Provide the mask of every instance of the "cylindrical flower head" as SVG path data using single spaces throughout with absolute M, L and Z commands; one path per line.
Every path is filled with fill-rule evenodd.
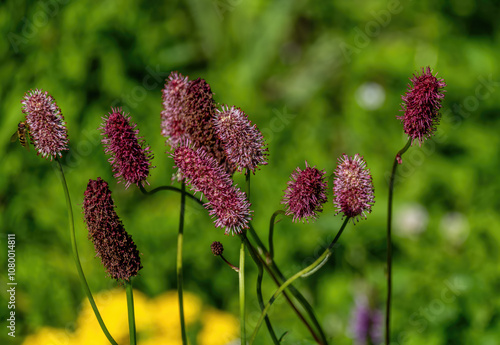
M 404 116 L 397 116 L 403 123 L 405 132 L 412 140 L 412 144 L 416 139 L 421 144 L 426 139 L 432 136 L 435 132 L 440 119 L 439 109 L 442 107 L 441 102 L 444 97 L 443 89 L 446 85 L 443 79 L 439 79 L 433 75 L 430 66 L 426 69 L 422 68 L 422 75 L 414 74 L 410 80 L 414 86 L 408 84 L 408 90 L 402 97 L 403 102 L 401 105 L 404 112 Z
M 298 167 L 291 175 L 284 197 L 281 203 L 287 206 L 285 213 L 287 215 L 293 215 L 293 221 L 296 222 L 300 220 L 309 222 L 309 218 L 314 220 L 318 218 L 318 212 L 322 212 L 323 208 L 323 204 L 327 201 L 327 197 L 325 193 L 327 188 L 327 183 L 324 179 L 325 171 L 318 170 L 314 167 L 309 167 L 306 160 L 306 167 L 303 171 Z
M 234 107 L 222 106 L 222 110 L 217 110 L 214 122 L 217 135 L 221 142 L 228 160 L 237 167 L 238 172 L 244 169 L 250 169 L 255 175 L 255 170 L 258 165 L 267 165 L 266 159 L 268 155 L 265 141 L 261 133 L 256 126 L 251 123 L 247 116 L 241 109 Z
M 118 280 L 128 280 L 132 277 L 137 275 L 138 271 L 142 268 L 139 253 L 130 235 L 126 232 L 122 223 L 116 213 L 114 203 L 107 182 L 99 178 L 96 180 L 90 180 L 84 195 L 83 209 L 84 213 L 84 217 L 89 233 L 89 238 L 93 243 L 98 257 L 99 256 L 106 270 L 111 277 Z
M 136 129 L 137 125 L 131 122 L 131 118 L 123 115 L 121 109 L 116 109 L 112 108 L 112 112 L 108 116 L 103 118 L 104 122 L 100 128 L 103 136 L 102 141 L 105 153 L 111 155 L 109 161 L 113 169 L 114 175 L 120 183 L 124 179 L 127 188 L 132 184 L 142 184 L 147 183 L 146 178 L 148 177 L 150 169 L 154 168 L 150 162 L 153 157 L 149 146 L 146 146 L 143 138 L 138 136 L 140 130 Z
M 40 89 L 35 89 L 27 92 L 21 101 L 22 105 L 22 110 L 26 115 L 26 121 L 28 125 L 30 136 L 33 144 L 37 150 L 37 154 L 41 154 L 44 158 L 52 160 L 52 158 L 61 157 L 64 150 L 68 150 L 68 144 L 67 131 L 62 113 L 52 96 Z
M 205 205 L 212 217 L 216 217 L 214 223 L 216 227 L 225 228 L 225 234 L 231 233 L 239 233 L 248 228 L 248 222 L 251 218 L 250 204 L 246 198 L 246 194 L 234 186 L 228 173 L 224 171 L 214 158 L 205 153 L 202 149 L 196 149 L 186 146 L 180 146 L 174 152 L 173 156 L 176 166 L 180 171 L 180 175 L 185 178 L 187 183 L 191 185 L 191 189 L 203 193 L 208 201 Z
M 361 155 L 355 154 L 352 158 L 344 154 L 339 160 L 338 165 L 334 173 L 335 174 L 333 191 L 334 195 L 333 203 L 338 209 L 337 214 L 343 212 L 345 216 L 356 219 L 360 216 L 366 218 L 367 213 L 371 213 L 371 208 L 374 203 L 374 189 L 370 170 L 366 167 L 366 163 Z
M 211 245 L 211 249 L 212 253 L 216 256 L 218 256 L 222 255 L 224 249 L 222 243 L 218 242 L 219 241 L 214 241 Z
M 194 148 L 202 148 L 209 155 L 215 158 L 225 171 L 231 174 L 235 171 L 235 166 L 227 160 L 222 145 L 215 132 L 215 128 L 213 122 L 215 115 L 216 106 L 210 86 L 206 81 L 200 78 L 192 81 L 176 72 L 172 72 L 163 90 L 163 105 L 164 109 L 161 114 L 162 124 L 162 134 L 167 138 L 167 142 L 173 149 L 187 140 L 188 140 Z

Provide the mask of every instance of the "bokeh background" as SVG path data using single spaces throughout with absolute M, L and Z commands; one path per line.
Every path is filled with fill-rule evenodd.
M 194 78 L 202 77 L 211 85 L 218 103 L 240 106 L 260 128 L 269 144 L 269 164 L 252 177 L 253 225 L 265 240 L 271 214 L 278 208 L 291 171 L 308 163 L 332 173 L 341 154 L 363 154 L 374 177 L 376 201 L 372 214 L 355 226 L 349 225 L 329 263 L 316 274 L 295 284 L 312 303 L 332 343 L 353 344 L 352 321 L 354 308 L 367 300 L 382 311 L 385 298 L 387 179 L 395 155 L 406 142 L 399 119 L 401 97 L 412 74 L 429 65 L 448 83 L 437 136 L 420 147 L 414 145 L 403 157 L 396 185 L 394 211 L 394 253 L 393 344 L 497 344 L 500 337 L 500 287 L 499 256 L 500 222 L 499 145 L 500 77 L 497 65 L 500 54 L 499 4 L 494 0 L 352 1 L 228 0 L 138 1 L 7 0 L 0 3 L 0 142 L 1 306 L 1 342 L 16 344 L 100 344 L 100 331 L 85 314 L 88 308 L 71 255 L 65 200 L 55 165 L 9 141 L 22 117 L 20 100 L 30 88 L 43 88 L 55 98 L 67 122 L 71 148 L 63 159 L 76 219 L 77 242 L 90 288 L 102 297 L 111 323 L 123 316 L 119 287 L 105 273 L 87 238 L 80 208 L 88 179 L 100 177 L 110 182 L 119 215 L 141 251 L 144 269 L 133 283 L 138 292 L 139 343 L 176 344 L 175 299 L 168 298 L 175 287 L 175 266 L 179 195 L 166 192 L 145 198 L 134 185 L 127 189 L 115 181 L 96 130 L 111 107 L 121 106 L 130 114 L 155 154 L 150 186 L 171 185 L 172 163 L 160 132 L 161 91 L 166 77 L 174 70 Z M 193 307 L 188 332 L 192 344 L 222 344 L 234 338 L 238 325 L 238 276 L 210 253 L 210 242 L 217 240 L 224 244 L 226 258 L 237 263 L 239 240 L 215 229 L 205 209 L 188 201 L 185 234 L 185 287 Z M 286 218 L 276 226 L 276 261 L 288 276 L 308 264 L 329 244 L 342 222 L 335 213 L 330 196 L 320 220 L 309 224 L 293 224 Z M 17 234 L 17 335 L 14 340 L 6 335 L 6 233 Z M 311 344 L 311 336 L 283 301 L 278 300 L 270 315 L 278 334 L 288 331 L 284 344 Z M 257 269 L 248 259 L 248 323 L 251 330 L 259 310 L 253 287 Z M 126 327 L 116 321 L 115 334 L 121 343 L 127 343 Z M 259 333 L 258 344 L 267 344 L 271 341 L 264 326 Z M 275 288 L 266 277 L 263 293 L 269 297 Z M 243 177 L 235 174 L 235 181 L 242 186 Z

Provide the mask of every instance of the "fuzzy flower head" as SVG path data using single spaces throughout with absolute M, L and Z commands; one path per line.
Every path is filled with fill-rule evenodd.
M 247 116 L 241 109 L 234 107 L 222 106 L 222 110 L 217 110 L 214 123 L 217 135 L 221 142 L 228 160 L 237 167 L 238 172 L 244 169 L 251 170 L 255 175 L 255 170 L 258 165 L 267 165 L 266 159 L 268 155 L 265 141 L 261 133 L 256 126 L 251 123 Z
M 446 85 L 443 79 L 439 79 L 433 75 L 430 67 L 425 68 L 427 69 L 422 68 L 422 75 L 414 74 L 410 80 L 413 85 L 408 84 L 408 90 L 402 97 L 403 102 L 401 105 L 404 112 L 403 116 L 396 117 L 401 120 L 404 125 L 404 131 L 413 141 L 418 140 L 420 146 L 425 139 L 432 136 L 435 132 L 440 119 L 439 109 L 442 107 L 441 102 L 444 97 L 444 90 L 442 90 Z
M 372 307 L 366 298 L 363 299 L 357 299 L 355 309 L 354 307 L 351 323 L 351 331 L 354 337 L 356 345 L 380 344 L 383 340 L 382 336 L 383 322 L 383 315 L 381 311 Z
M 214 255 L 214 256 L 218 256 L 222 255 L 224 249 L 222 243 L 218 242 L 219 241 L 214 241 L 211 245 L 211 250 Z
M 35 89 L 27 92 L 21 101 L 22 105 L 22 110 L 25 114 L 31 140 L 37 150 L 37 154 L 39 154 L 43 157 L 51 160 L 57 156 L 61 157 L 64 150 L 68 150 L 68 144 L 67 131 L 62 113 L 52 96 L 40 89 Z
M 154 168 L 150 162 L 153 157 L 149 146 L 146 146 L 143 138 L 138 136 L 140 130 L 136 129 L 137 125 L 131 122 L 131 118 L 125 116 L 120 108 L 112 108 L 112 112 L 108 116 L 103 118 L 103 123 L 100 128 L 103 136 L 102 141 L 105 153 L 111 155 L 108 161 L 112 164 L 114 175 L 118 180 L 118 182 L 125 181 L 127 189 L 132 184 L 143 185 L 147 183 L 146 179 L 149 175 L 150 169 Z
M 345 216 L 356 219 L 360 216 L 366 218 L 367 213 L 371 213 L 371 208 L 374 203 L 374 189 L 370 170 L 366 167 L 366 163 L 361 155 L 355 154 L 352 158 L 345 154 L 338 159 L 340 160 L 334 173 L 335 174 L 333 191 L 334 195 L 334 204 L 338 209 L 337 214 L 343 212 Z
M 188 146 L 180 146 L 173 152 L 173 158 L 181 176 L 191 185 L 191 189 L 202 193 L 206 197 L 208 201 L 205 205 L 211 216 L 216 218 L 214 222 L 216 227 L 225 228 L 225 234 L 234 233 L 242 233 L 243 229 L 248 229 L 248 222 L 251 218 L 250 204 L 246 198 L 246 194 L 234 186 L 228 173 L 224 171 L 214 158 L 210 156 L 200 148 L 194 149 Z
M 217 137 L 213 121 L 215 116 L 216 106 L 210 85 L 204 80 L 200 78 L 191 81 L 187 78 L 176 72 L 172 72 L 168 79 L 162 92 L 163 105 L 164 109 L 161 113 L 162 125 L 162 135 L 167 138 L 166 143 L 174 148 L 182 144 L 188 140 L 194 148 L 202 148 L 209 155 L 215 158 L 220 165 L 230 174 L 234 172 L 236 167 L 228 161 L 221 142 Z
M 93 243 L 96 251 L 109 275 L 116 280 L 129 280 L 132 276 L 136 276 L 139 270 L 142 268 L 139 253 L 130 235 L 126 232 L 122 223 L 116 213 L 114 203 L 107 182 L 99 178 L 96 180 L 90 180 L 84 195 L 83 209 L 84 217 L 89 233 L 89 238 Z
M 318 212 L 322 212 L 323 204 L 327 201 L 327 197 L 325 193 L 327 188 L 327 183 L 324 179 L 325 171 L 321 171 L 313 167 L 309 167 L 306 160 L 306 168 L 302 171 L 299 167 L 291 175 L 288 185 L 281 203 L 287 206 L 285 213 L 287 215 L 293 215 L 293 221 L 296 222 L 300 220 L 303 222 L 312 219 L 314 220 L 318 218 Z

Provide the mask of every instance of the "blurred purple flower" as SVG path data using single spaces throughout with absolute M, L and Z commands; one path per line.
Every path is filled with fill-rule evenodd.
M 132 184 L 143 185 L 147 183 L 146 179 L 149 175 L 150 169 L 154 168 L 150 162 L 153 157 L 149 146 L 146 146 L 143 138 L 138 136 L 139 130 L 135 129 L 137 125 L 131 122 L 131 118 L 123 115 L 121 108 L 112 108 L 112 112 L 108 116 L 103 118 L 104 122 L 100 128 L 103 136 L 102 141 L 105 153 L 111 155 L 108 161 L 111 163 L 115 177 L 120 182 L 124 180 L 127 188 Z
M 175 149 L 173 156 L 176 166 L 179 170 L 181 178 L 185 178 L 187 183 L 191 185 L 191 189 L 203 193 L 208 201 L 205 205 L 212 217 L 216 217 L 214 222 L 216 227 L 225 227 L 225 234 L 231 233 L 239 233 L 248 228 L 248 221 L 251 220 L 251 214 L 250 205 L 246 198 L 246 194 L 234 186 L 229 174 L 225 172 L 215 159 L 207 154 L 200 148 L 196 149 L 186 146 L 181 146 Z
M 293 221 L 296 222 L 300 220 L 309 222 L 309 219 L 318 219 L 318 212 L 322 212 L 323 204 L 327 201 L 327 197 L 325 193 L 327 188 L 327 183 L 324 179 L 325 171 L 321 171 L 313 167 L 309 167 L 306 160 L 306 167 L 303 171 L 298 167 L 291 175 L 287 185 L 288 185 L 281 203 L 287 205 L 286 215 L 293 215 Z
M 162 91 L 163 97 L 163 105 L 164 109 L 161 113 L 162 124 L 162 135 L 167 137 L 167 142 L 173 149 L 187 140 L 196 148 L 202 148 L 209 155 L 215 158 L 220 165 L 230 174 L 234 173 L 236 167 L 228 161 L 224 152 L 222 145 L 215 132 L 215 128 L 213 122 L 215 115 L 216 106 L 210 86 L 206 81 L 200 78 L 190 81 L 179 73 L 173 71 L 167 81 Z
M 89 238 L 93 243 L 97 256 L 101 257 L 101 260 L 106 270 L 111 277 L 118 280 L 129 280 L 132 276 L 136 276 L 141 267 L 140 256 L 135 244 L 130 235 L 126 232 L 122 223 L 116 213 L 114 203 L 107 182 L 98 177 L 97 180 L 90 180 L 84 194 L 83 211 L 89 234 Z
M 22 110 L 26 115 L 26 120 L 28 127 L 31 140 L 37 150 L 37 154 L 41 154 L 44 158 L 52 160 L 54 158 L 61 157 L 64 150 L 68 150 L 68 145 L 67 130 L 65 126 L 64 118 L 60 110 L 52 96 L 40 89 L 29 90 L 21 101 L 22 105 Z
M 371 212 L 371 208 L 374 203 L 374 191 L 372 179 L 370 171 L 367 167 L 363 157 L 356 154 L 351 158 L 345 154 L 338 159 L 338 165 L 335 171 L 334 186 L 333 188 L 334 196 L 333 204 L 338 208 L 337 214 L 343 212 L 345 216 L 353 218 L 353 222 L 359 216 L 366 218 L 366 214 Z
M 251 123 L 247 116 L 241 109 L 234 107 L 222 106 L 222 110 L 217 110 L 215 118 L 215 127 L 218 138 L 222 141 L 222 145 L 228 160 L 237 167 L 238 172 L 244 169 L 250 169 L 255 175 L 255 170 L 258 165 L 267 165 L 266 159 L 268 155 L 265 141 L 261 133 L 256 126 Z
M 403 122 L 405 133 L 412 139 L 412 143 L 417 139 L 420 146 L 425 139 L 430 137 L 434 134 L 440 119 L 439 109 L 442 107 L 441 102 L 444 97 L 443 89 L 446 85 L 443 79 L 439 79 L 433 75 L 430 66 L 425 70 L 422 66 L 422 75 L 414 74 L 410 80 L 413 85 L 408 84 L 408 90 L 402 97 L 403 102 L 401 105 L 404 112 L 404 116 L 396 116 Z
M 353 334 L 356 345 L 376 345 L 381 344 L 382 340 L 383 315 L 381 311 L 373 308 L 369 304 L 365 297 L 356 301 L 356 305 L 353 314 L 351 322 L 351 330 Z

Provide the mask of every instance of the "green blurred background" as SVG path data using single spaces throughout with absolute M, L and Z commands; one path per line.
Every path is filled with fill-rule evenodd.
M 168 74 L 175 70 L 192 78 L 203 77 L 212 87 L 217 103 L 240 106 L 262 131 L 269 144 L 269 164 L 252 177 L 253 225 L 265 240 L 270 216 L 279 205 L 291 171 L 305 162 L 332 173 L 341 154 L 363 154 L 373 175 L 377 202 L 367 220 L 349 226 L 329 263 L 314 275 L 296 284 L 313 305 L 333 344 L 353 344 L 350 322 L 355 302 L 372 291 L 377 304 L 382 310 L 385 299 L 385 275 L 387 180 L 394 156 L 406 141 L 399 119 L 401 95 L 405 92 L 409 77 L 423 66 L 431 66 L 447 83 L 438 135 L 420 148 L 414 145 L 404 156 L 395 192 L 394 247 L 393 344 L 498 344 L 500 338 L 499 197 L 498 168 L 500 75 L 496 64 L 500 56 L 499 6 L 494 0 L 356 1 L 225 0 L 151 1 L 84 1 L 54 0 L 32 1 L 10 0 L 0 3 L 0 113 L 0 153 L 1 293 L 0 319 L 6 319 L 6 233 L 17 234 L 17 338 L 13 341 L 2 326 L 0 340 L 20 344 L 25 336 L 45 326 L 71 329 L 84 298 L 71 254 L 64 195 L 54 164 L 8 140 L 22 118 L 20 101 L 27 89 L 41 88 L 54 96 L 67 122 L 71 149 L 63 159 L 76 218 L 77 238 L 83 264 L 92 291 L 112 289 L 116 284 L 107 277 L 87 238 L 80 207 L 87 182 L 100 176 L 110 182 L 118 213 L 143 254 L 143 271 L 133 284 L 150 298 L 175 287 L 175 264 L 179 195 L 165 192 L 145 198 L 134 185 L 127 190 L 113 178 L 96 130 L 112 106 L 120 106 L 130 113 L 155 155 L 150 181 L 152 187 L 171 184 L 172 164 L 160 133 L 161 89 Z M 206 211 L 189 201 L 185 235 L 185 289 L 201 297 L 203 303 L 238 315 L 238 277 L 209 251 L 212 240 L 224 243 L 226 259 L 238 261 L 239 240 L 215 229 Z M 321 218 L 313 224 L 294 224 L 285 219 L 276 226 L 276 261 L 288 276 L 306 265 L 329 243 L 341 224 L 341 217 L 336 215 L 330 197 Z M 285 303 L 278 301 L 270 316 L 278 333 L 289 331 L 285 344 L 310 344 L 310 335 Z M 248 325 L 253 325 L 258 306 L 254 291 L 255 267 L 248 259 Z M 259 333 L 258 344 L 271 343 L 264 326 Z M 264 285 L 266 300 L 275 289 L 267 277 Z M 243 177 L 235 174 L 235 180 L 242 186 Z

